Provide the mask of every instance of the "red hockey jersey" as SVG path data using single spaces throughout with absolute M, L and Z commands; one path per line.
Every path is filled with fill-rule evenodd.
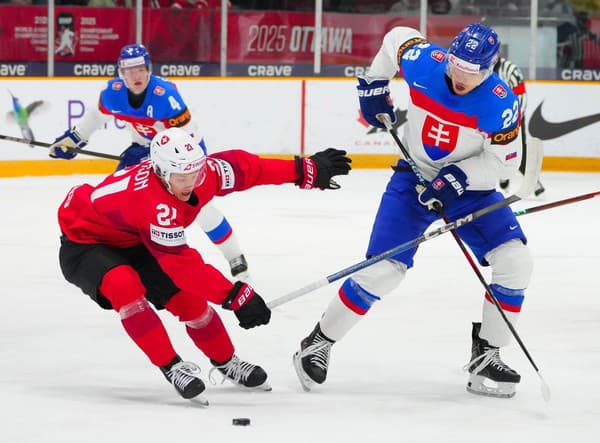
M 214 268 L 205 265 L 199 253 L 187 245 L 184 228 L 191 224 L 203 206 L 215 196 L 222 196 L 259 185 L 291 183 L 299 179 L 294 160 L 263 159 L 244 151 L 235 150 L 215 153 L 207 157 L 207 174 L 204 182 L 195 188 L 191 198 L 186 202 L 180 200 L 167 191 L 160 179 L 152 170 L 150 161 L 145 161 L 137 165 L 113 173 L 96 186 L 85 184 L 72 188 L 59 208 L 58 219 L 61 231 L 72 242 L 87 244 L 101 244 L 117 248 L 125 248 L 143 244 L 158 261 L 162 268 L 175 282 L 182 289 L 197 284 L 199 274 L 212 271 L 203 268 Z M 226 292 L 216 298 L 224 298 Z

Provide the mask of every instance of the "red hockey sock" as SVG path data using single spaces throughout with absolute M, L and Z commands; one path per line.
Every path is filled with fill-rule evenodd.
M 176 353 L 162 322 L 156 313 L 145 299 L 140 299 L 135 302 L 125 306 L 120 311 L 122 324 L 127 333 L 137 345 L 148 357 L 153 364 L 157 366 L 164 366 L 171 362 L 176 355 Z
M 210 359 L 220 363 L 228 361 L 233 355 L 234 351 L 234 347 L 221 319 L 217 313 L 210 305 L 205 312 L 198 318 L 192 321 L 186 322 L 186 329 L 188 334 L 199 349 Z

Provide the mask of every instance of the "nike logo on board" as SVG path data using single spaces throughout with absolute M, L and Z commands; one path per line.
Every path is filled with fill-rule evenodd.
M 531 135 L 542 140 L 548 140 L 560 137 L 600 121 L 600 113 L 568 120 L 561 122 L 549 122 L 542 116 L 541 107 L 542 109 L 543 100 L 534 111 L 529 122 L 529 131 Z

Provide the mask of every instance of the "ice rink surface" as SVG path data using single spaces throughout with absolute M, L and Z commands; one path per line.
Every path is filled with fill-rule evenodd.
M 56 210 L 71 186 L 85 181 L 97 183 L 101 176 L 72 176 L 64 177 L 1 179 L 0 258 L 2 305 L 0 312 L 0 443 L 201 442 L 513 442 L 600 442 L 600 283 L 600 198 L 519 217 L 527 235 L 536 265 L 517 330 L 551 388 L 553 397 L 548 404 L 542 400 L 540 379 L 515 342 L 501 353 L 504 360 L 523 375 L 515 398 L 507 400 L 476 396 L 465 392 L 467 376 L 461 367 L 469 361 L 471 321 L 480 320 L 483 289 L 449 234 L 422 244 L 415 266 L 399 289 L 375 305 L 367 317 L 333 348 L 328 382 L 309 393 L 301 391 L 290 358 L 319 318 L 341 281 L 276 308 L 269 326 L 246 331 L 238 327 L 233 314 L 220 310 L 241 358 L 262 365 L 269 374 L 273 392 L 242 392 L 229 383 L 209 385 L 205 393 L 211 404 L 206 410 L 180 398 L 125 334 L 115 313 L 101 310 L 60 275 Z M 258 292 L 269 301 L 362 260 L 378 201 L 391 172 L 358 170 L 339 180 L 344 187 L 338 191 L 301 191 L 290 185 L 266 187 L 215 200 L 239 234 Z M 516 209 L 592 192 L 600 189 L 600 174 L 543 173 L 542 178 L 547 190 L 543 200 L 529 199 L 514 205 Z M 181 325 L 165 311 L 160 314 L 181 357 L 200 364 L 206 382 L 210 363 L 192 344 Z M 189 242 L 199 248 L 206 260 L 227 272 L 225 261 L 196 225 L 188 229 Z M 253 423 L 247 427 L 231 426 L 234 417 L 249 417 Z

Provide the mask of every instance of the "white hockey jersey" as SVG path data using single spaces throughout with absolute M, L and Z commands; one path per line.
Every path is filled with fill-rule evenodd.
M 404 134 L 404 142 L 411 156 L 427 180 L 432 180 L 445 165 L 454 164 L 464 171 L 468 179 L 468 190 L 486 190 L 494 188 L 500 176 L 509 176 L 519 168 L 522 152 L 519 127 L 520 121 L 519 101 L 509 87 L 494 73 L 474 90 L 463 96 L 455 95 L 446 74 L 446 50 L 428 41 L 415 29 L 403 27 L 396 27 L 386 34 L 383 43 L 368 72 L 367 80 L 390 79 L 400 70 L 408 85 L 410 93 L 406 126 Z

